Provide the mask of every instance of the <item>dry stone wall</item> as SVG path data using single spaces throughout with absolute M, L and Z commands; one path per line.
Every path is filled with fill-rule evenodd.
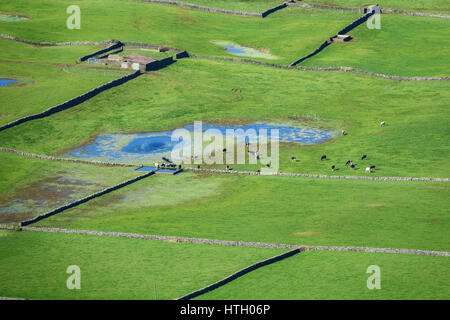
M 371 16 L 375 14 L 375 10 L 364 15 L 351 23 L 342 29 L 335 35 L 331 37 L 325 41 L 315 50 L 311 53 L 297 60 L 290 64 L 290 66 L 294 66 L 309 58 L 310 58 L 315 55 L 322 51 L 322 50 L 332 43 L 332 38 L 346 33 L 352 30 L 369 19 Z
M 88 230 L 81 230 L 67 229 L 48 227 L 23 227 L 20 229 L 27 231 L 48 232 L 57 233 L 78 234 L 98 236 L 104 236 L 151 240 L 201 244 L 232 246 L 238 246 L 260 248 L 296 249 L 301 249 L 302 251 L 311 250 L 332 251 L 355 252 L 389 253 L 400 254 L 422 255 L 437 256 L 450 256 L 450 252 L 444 251 L 419 250 L 415 249 L 380 248 L 366 247 L 327 246 L 294 245 L 294 244 L 267 243 L 259 242 L 234 241 L 213 239 L 193 238 L 157 235 L 147 235 L 130 233 L 116 232 L 107 232 Z M 11 226 L 7 225 L 0 225 L 0 229 L 5 228 L 11 229 Z
M 107 48 L 99 50 L 91 54 L 87 55 L 84 56 L 79 59 L 81 61 L 85 61 L 90 58 L 99 55 L 106 53 L 115 49 L 117 49 L 122 48 L 123 44 L 120 42 L 119 42 L 112 45 Z
M 202 6 L 190 3 L 176 1 L 160 0 L 140 0 L 138 1 L 145 2 L 156 3 L 186 7 L 202 10 L 212 12 L 228 14 L 233 15 L 239 15 L 257 17 L 261 17 L 261 13 L 252 12 L 240 11 L 235 11 L 223 9 L 207 7 L 206 6 Z
M 2 147 L 0 147 L 0 151 L 12 153 L 17 154 L 23 156 L 35 158 L 43 160 L 57 161 L 62 162 L 68 162 L 86 164 L 105 166 L 131 167 L 137 167 L 137 165 L 109 162 L 95 161 L 91 161 L 76 159 L 67 158 L 63 158 L 48 156 L 35 154 L 16 150 L 8 148 Z
M 450 178 L 441 178 L 419 177 L 384 177 L 362 176 L 340 176 L 320 175 L 308 174 L 288 173 L 284 173 L 280 172 L 278 173 L 274 173 L 269 175 L 282 176 L 299 177 L 310 178 L 333 179 L 342 179 L 365 180 L 390 181 L 423 181 L 446 182 L 450 182 Z M 253 171 L 241 171 L 229 170 L 209 169 L 187 168 L 183 168 L 184 171 L 202 172 L 211 173 L 229 174 L 252 175 L 264 175 L 259 172 Z
M 225 57 L 203 56 L 192 54 L 188 55 L 193 58 L 204 59 L 219 60 L 237 62 L 247 63 L 260 65 L 283 69 L 292 69 L 308 71 L 333 71 L 352 72 L 359 73 L 382 78 L 394 80 L 405 81 L 449 81 L 450 77 L 407 77 L 391 75 L 386 75 L 358 69 L 353 68 L 349 67 L 315 67 L 293 66 L 288 66 L 263 62 L 247 59 L 238 58 L 230 57 Z

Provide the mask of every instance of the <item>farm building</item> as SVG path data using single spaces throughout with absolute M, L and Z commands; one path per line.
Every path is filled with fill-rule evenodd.
M 144 56 L 135 53 L 131 53 L 124 56 L 113 54 L 108 55 L 107 59 L 103 62 L 107 65 L 115 65 L 119 66 L 123 68 L 138 70 L 145 71 L 150 63 L 157 61 L 157 60 L 150 57 Z

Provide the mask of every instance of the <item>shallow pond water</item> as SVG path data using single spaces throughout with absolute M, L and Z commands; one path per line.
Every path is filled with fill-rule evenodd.
M 19 16 L 10 15 L 4 14 L 0 14 L 0 22 L 20 21 L 27 20 L 28 20 L 28 18 Z
M 65 154 L 66 156 L 91 160 L 141 164 L 156 161 L 160 161 L 162 157 L 171 158 L 171 151 L 177 148 L 183 148 L 186 144 L 181 139 L 172 141 L 172 136 L 173 130 L 166 131 L 143 133 L 117 134 L 107 134 L 98 136 L 93 143 L 72 150 Z M 204 135 L 213 134 L 207 130 L 215 129 L 225 136 L 228 130 L 234 130 L 241 129 L 245 131 L 253 128 L 257 134 L 263 129 L 267 129 L 267 134 L 270 139 L 272 129 L 279 129 L 279 142 L 290 142 L 302 144 L 316 144 L 321 143 L 335 136 L 337 131 L 331 130 L 326 130 L 317 128 L 301 127 L 279 123 L 257 123 L 235 126 L 224 126 L 203 123 L 201 129 Z M 194 124 L 183 127 L 189 134 L 193 134 L 194 130 Z M 210 143 L 205 142 L 203 148 Z
M 225 48 L 226 51 L 234 55 L 241 56 L 259 58 L 269 59 L 276 60 L 280 58 L 278 57 L 254 48 L 248 47 L 243 46 L 230 41 L 212 41 L 213 44 L 219 45 Z
M 0 78 L 0 87 L 6 86 L 11 83 L 17 82 L 19 80 L 11 79 Z

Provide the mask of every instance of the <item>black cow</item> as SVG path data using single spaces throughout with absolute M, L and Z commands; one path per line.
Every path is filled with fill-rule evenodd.
M 377 166 L 374 165 L 370 166 L 370 168 L 371 170 L 377 168 L 375 167 Z
M 321 161 L 324 160 L 328 159 L 327 158 L 326 155 L 324 155 L 321 157 Z
M 295 156 L 292 156 L 291 159 L 293 162 L 296 162 L 297 160 Z
M 355 169 L 355 165 L 353 164 L 349 167 L 351 167 L 351 169 Z
M 335 165 L 332 165 L 331 167 L 332 171 L 335 171 Z
M 367 157 L 367 155 L 363 155 L 361 159 L 362 160 L 366 159 Z
M 352 164 L 352 160 L 348 160 L 345 165 L 351 165 Z

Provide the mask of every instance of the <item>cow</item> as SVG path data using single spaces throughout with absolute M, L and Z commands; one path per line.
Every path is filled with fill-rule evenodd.
M 365 171 L 369 173 L 371 173 L 371 167 L 366 167 Z
M 342 134 L 343 136 L 347 134 L 346 133 L 343 129 L 341 132 L 341 136 Z
M 353 169 L 355 169 L 355 165 L 353 164 L 351 164 L 350 168 Z
M 386 123 L 384 122 L 386 121 L 382 121 L 380 124 L 380 127 L 384 127 Z
M 291 159 L 292 162 L 296 162 L 297 160 L 295 156 L 292 156 Z
M 375 167 L 377 166 L 374 165 L 370 166 L 370 168 L 371 170 L 377 168 Z
M 327 159 L 326 155 L 322 155 L 321 160 L 322 162 L 322 160 L 326 160 Z
M 361 160 L 363 160 L 367 158 L 367 155 L 363 155 L 361 158 Z
M 331 167 L 332 171 L 335 171 L 335 165 L 332 165 Z
M 348 166 L 346 165 L 351 165 L 352 164 L 352 160 L 348 160 L 345 165 Z

